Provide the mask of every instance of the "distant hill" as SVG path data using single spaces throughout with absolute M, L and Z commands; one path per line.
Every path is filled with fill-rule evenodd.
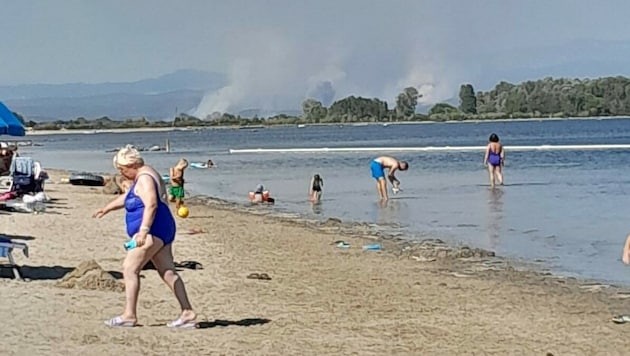
M 177 113 L 185 113 L 195 108 L 203 97 L 205 91 L 197 90 L 180 90 L 174 92 L 155 94 L 110 94 L 86 97 L 66 98 L 49 98 L 19 99 L 5 100 L 6 105 L 13 111 L 19 113 L 29 120 L 40 122 L 74 119 L 81 117 L 92 119 L 107 116 L 113 119 L 125 119 L 143 116 L 150 120 L 156 120 L 173 119 Z
M 176 107 L 178 112 L 186 112 L 196 107 L 206 92 L 216 90 L 224 86 L 227 80 L 223 74 L 192 70 L 180 70 L 160 77 L 131 82 L 105 83 L 90 84 L 80 83 L 58 84 L 39 84 L 0 86 L 0 99 L 13 111 L 22 114 L 27 120 L 46 121 L 61 119 L 73 119 L 79 117 L 93 118 L 103 116 L 118 119 L 141 116 L 153 119 L 174 118 Z

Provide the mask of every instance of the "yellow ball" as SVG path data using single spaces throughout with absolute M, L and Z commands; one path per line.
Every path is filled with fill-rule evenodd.
M 189 214 L 189 210 L 186 206 L 182 206 L 178 209 L 177 214 L 178 216 L 182 218 L 184 218 L 188 217 Z

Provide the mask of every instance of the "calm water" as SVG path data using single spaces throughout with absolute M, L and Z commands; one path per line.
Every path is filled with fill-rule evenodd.
M 247 192 L 262 182 L 278 201 L 274 209 L 318 218 L 339 217 L 344 220 L 365 221 L 387 226 L 400 224 L 404 232 L 413 238 L 432 236 L 494 250 L 501 255 L 539 261 L 558 273 L 630 284 L 630 271 L 620 263 L 620 252 L 626 235 L 630 230 L 630 203 L 630 150 L 556 151 L 507 152 L 506 186 L 492 190 L 488 186 L 487 172 L 482 164 L 483 152 L 407 152 L 394 154 L 399 158 L 409 161 L 411 170 L 398 174 L 404 191 L 384 207 L 378 207 L 374 180 L 370 176 L 369 163 L 379 152 L 328 153 L 228 154 L 228 148 L 245 148 L 464 146 L 484 146 L 490 133 L 495 131 L 505 145 L 584 144 L 630 144 L 630 119 L 592 120 L 468 123 L 343 127 L 288 127 L 253 130 L 213 130 L 123 134 L 86 134 L 31 136 L 33 141 L 43 146 L 23 148 L 23 155 L 30 154 L 46 166 L 81 171 L 113 172 L 109 150 L 130 143 L 140 146 L 163 145 L 167 137 L 172 143 L 173 153 L 146 153 L 148 162 L 164 172 L 182 156 L 194 161 L 205 161 L 211 157 L 219 168 L 208 170 L 187 169 L 187 191 L 242 202 L 247 202 Z M 307 201 L 308 182 L 315 172 L 323 176 L 325 185 L 322 205 L 314 207 Z

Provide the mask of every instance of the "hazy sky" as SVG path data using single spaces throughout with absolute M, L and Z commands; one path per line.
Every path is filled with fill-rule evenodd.
M 390 101 L 405 86 L 418 86 L 428 102 L 455 96 L 461 83 L 470 82 L 486 91 L 490 84 L 530 69 L 558 66 L 577 61 L 602 61 L 590 51 L 557 51 L 558 48 L 578 48 L 581 41 L 628 41 L 627 18 L 630 8 L 629 1 L 524 0 L 381 0 L 222 0 L 132 0 L 85 1 L 81 0 L 0 0 L 3 16 L 0 26 L 0 84 L 130 81 L 154 77 L 180 69 L 199 69 L 227 73 L 230 86 L 207 97 L 204 110 L 224 109 L 238 101 L 241 105 L 277 105 L 288 98 L 304 98 L 322 81 L 331 81 L 337 97 L 351 94 L 380 97 Z

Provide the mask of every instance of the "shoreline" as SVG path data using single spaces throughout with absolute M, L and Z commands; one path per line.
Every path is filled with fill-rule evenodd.
M 436 237 L 426 238 L 420 238 L 391 226 L 378 224 L 360 220 L 344 220 L 336 216 L 316 218 L 309 218 L 304 214 L 294 211 L 277 209 L 275 205 L 270 206 L 253 204 L 241 201 L 222 198 L 200 194 L 191 194 L 187 192 L 186 205 L 197 207 L 202 206 L 207 206 L 244 215 L 260 216 L 284 223 L 288 223 L 318 232 L 328 233 L 335 232 L 344 236 L 361 236 L 365 241 L 380 242 L 408 254 L 415 251 L 421 253 L 414 258 L 421 260 L 433 259 L 437 256 L 452 258 L 486 258 L 513 268 L 560 279 L 571 279 L 585 283 L 605 284 L 618 288 L 630 288 L 630 283 L 625 284 L 615 281 L 578 276 L 568 271 L 554 270 L 537 261 L 521 258 L 498 255 L 492 250 L 479 247 L 462 241 L 448 242 Z M 54 168 L 50 168 L 55 174 L 70 175 L 71 171 Z M 105 177 L 114 175 L 110 172 L 91 172 Z M 422 231 L 412 231 L 411 233 L 422 233 Z
M 441 259 L 448 260 L 456 260 L 460 259 L 472 262 L 487 262 L 491 265 L 560 280 L 571 280 L 583 284 L 595 284 L 607 285 L 613 288 L 630 291 L 630 284 L 626 284 L 586 277 L 569 275 L 569 272 L 554 271 L 537 261 L 500 255 L 493 250 L 481 248 L 461 241 L 455 242 L 448 242 L 436 237 L 431 237 L 418 239 L 401 232 L 393 232 L 385 226 L 363 221 L 345 221 L 337 217 L 330 217 L 319 219 L 310 218 L 295 212 L 284 212 L 275 210 L 271 207 L 245 203 L 204 195 L 192 195 L 186 199 L 186 205 L 192 207 L 210 206 L 214 209 L 218 209 L 233 212 L 241 215 L 267 218 L 276 222 L 286 223 L 321 233 L 358 238 L 368 243 L 382 243 L 385 253 L 391 253 L 424 262 L 434 262 Z
M 555 118 L 528 118 L 506 119 L 470 120 L 425 121 L 374 122 L 332 123 L 294 124 L 258 125 L 255 127 L 232 125 L 234 126 L 199 126 L 177 127 L 159 127 L 137 128 L 88 129 L 42 130 L 34 130 L 26 131 L 25 137 L 31 136 L 50 135 L 80 134 L 123 133 L 158 132 L 187 131 L 213 130 L 262 129 L 268 129 L 278 127 L 295 127 L 300 128 L 324 126 L 367 126 L 416 125 L 439 124 L 446 124 L 467 123 L 474 124 L 496 122 L 531 122 L 535 121 L 542 122 L 546 121 L 585 120 L 614 120 L 629 119 L 630 116 L 603 116 L 601 117 L 577 117 Z
M 179 269 L 203 328 L 194 330 L 170 330 L 163 325 L 180 311 L 171 293 L 153 270 L 142 271 L 139 310 L 140 327 L 128 329 L 109 329 L 101 321 L 122 312 L 124 293 L 110 284 L 120 282 L 124 235 L 124 212 L 113 212 L 100 219 L 91 219 L 91 213 L 116 196 L 103 194 L 101 187 L 87 187 L 58 183 L 68 171 L 48 170 L 53 183 L 46 184 L 46 193 L 53 199 L 44 214 L 2 213 L 10 221 L 2 232 L 29 245 L 30 258 L 13 253 L 30 283 L 10 280 L 11 270 L 0 266 L 0 297 L 10 302 L 0 309 L 0 318 L 18 321 L 3 332 L 3 351 L 10 355 L 59 353 L 71 355 L 88 352 L 93 355 L 206 354 L 318 355 L 327 354 L 395 355 L 542 354 L 624 355 L 630 344 L 626 336 L 628 326 L 612 324 L 610 317 L 630 309 L 630 290 L 527 270 L 498 257 L 485 256 L 471 249 L 450 250 L 434 239 L 410 247 L 394 240 L 381 239 L 383 251 L 363 251 L 362 244 L 375 243 L 366 226 L 349 226 L 334 220 L 317 223 L 266 214 L 265 210 L 251 212 L 213 198 L 189 198 L 190 217 L 176 220 L 178 231 L 174 246 L 175 261 L 193 260 L 203 264 L 203 270 Z M 111 283 L 61 285 L 68 274 L 77 275 L 84 262 L 92 260 L 101 267 Z M 265 272 L 272 278 L 266 281 L 246 278 L 249 274 Z M 349 248 L 336 247 L 336 240 L 348 242 Z

